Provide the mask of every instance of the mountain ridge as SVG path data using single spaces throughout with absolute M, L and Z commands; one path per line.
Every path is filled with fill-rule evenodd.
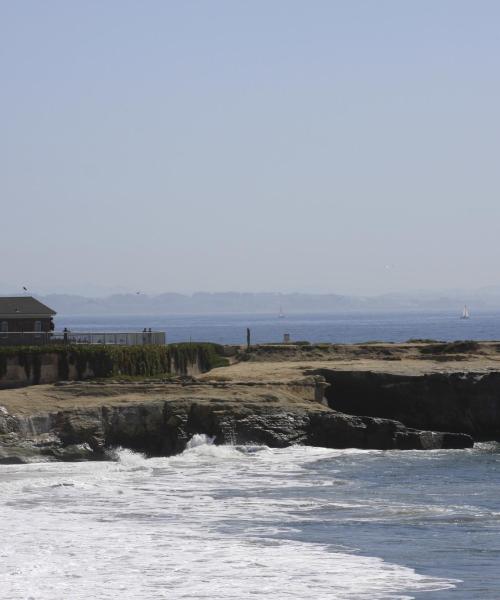
M 416 294 L 392 293 L 374 296 L 356 296 L 337 294 L 276 293 L 198 292 L 191 295 L 171 292 L 153 295 L 124 293 L 95 298 L 72 294 L 59 294 L 35 295 L 35 297 L 61 314 L 99 315 L 168 314 L 267 314 L 278 313 L 281 307 L 285 314 L 298 313 L 320 313 L 368 310 L 448 310 L 461 311 L 464 303 L 468 303 L 472 310 L 483 310 L 500 308 L 500 291 L 490 289 L 473 292 L 425 293 Z

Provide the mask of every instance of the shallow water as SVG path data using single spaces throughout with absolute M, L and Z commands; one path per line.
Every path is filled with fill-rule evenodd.
M 467 451 L 391 452 L 294 447 L 279 450 L 262 447 L 217 447 L 199 435 L 181 456 L 149 459 L 125 450 L 119 451 L 117 462 L 40 464 L 0 466 L 0 586 L 2 599 L 56 599 L 219 598 L 336 599 L 429 598 L 443 599 L 498 598 L 500 543 L 500 452 L 498 444 L 484 444 Z

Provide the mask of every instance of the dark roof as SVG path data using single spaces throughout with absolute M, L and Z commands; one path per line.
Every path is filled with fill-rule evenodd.
M 28 315 L 48 317 L 56 314 L 56 312 L 31 296 L 22 296 L 20 297 L 0 297 L 0 315 L 5 316 L 19 316 Z

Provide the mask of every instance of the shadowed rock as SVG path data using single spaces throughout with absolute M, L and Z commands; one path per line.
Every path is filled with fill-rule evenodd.
M 119 445 L 151 455 L 171 455 L 183 451 L 189 439 L 196 434 L 204 434 L 214 437 L 217 444 L 261 444 L 279 448 L 297 444 L 304 444 L 329 448 L 409 449 L 464 448 L 473 446 L 473 439 L 465 434 L 437 433 L 406 428 L 402 423 L 394 420 L 347 415 L 312 403 L 307 407 L 300 405 L 273 405 L 273 398 L 268 398 L 269 405 L 257 399 L 253 402 L 227 401 L 214 396 L 201 402 L 188 397 L 170 401 L 160 400 L 122 405 L 105 405 L 101 407 L 62 411 L 28 423 L 28 419 L 16 418 L 3 414 L 0 426 L 4 432 L 0 437 L 0 462 L 30 462 L 34 460 L 85 460 L 106 458 L 108 450 Z M 37 424 L 43 424 L 43 431 L 36 431 Z

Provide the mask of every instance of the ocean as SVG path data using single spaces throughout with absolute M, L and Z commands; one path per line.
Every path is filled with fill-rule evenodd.
M 186 452 L 174 457 L 148 459 L 126 450 L 117 450 L 117 461 L 85 463 L 54 463 L 0 466 L 0 595 L 3 600 L 207 599 L 346 600 L 410 599 L 495 600 L 500 597 L 500 495 L 500 446 L 490 442 L 465 451 L 383 451 L 337 450 L 302 447 L 271 449 L 264 447 L 213 446 L 205 436 L 195 436 Z
M 473 313 L 469 320 L 461 320 L 459 314 L 441 311 L 395 311 L 389 312 L 357 312 L 326 314 L 290 314 L 281 319 L 276 315 L 165 315 L 101 316 L 57 315 L 56 326 L 59 331 L 66 327 L 74 331 L 116 332 L 121 331 L 142 331 L 144 327 L 167 332 L 167 342 L 196 341 L 210 341 L 222 344 L 246 344 L 246 327 L 251 329 L 252 343 L 277 343 L 282 341 L 284 333 L 289 333 L 292 341 L 301 341 L 339 343 L 351 343 L 373 341 L 402 342 L 412 338 L 432 339 L 450 341 L 467 339 L 500 340 L 500 311 Z
M 117 600 L 195 599 L 356 600 L 407 599 L 438 600 L 499 600 L 500 588 L 500 445 L 494 442 L 478 444 L 471 450 L 413 451 L 336 450 L 305 447 L 271 449 L 264 446 L 214 446 L 206 436 L 195 436 L 184 453 L 175 457 L 149 459 L 124 449 L 117 450 L 115 460 L 99 462 L 0 465 L 0 599 L 5 600 Z M 167 331 L 168 341 L 207 340 L 222 343 L 244 343 L 247 325 L 255 342 L 281 341 L 284 332 L 294 339 L 331 342 L 402 341 L 410 338 L 461 339 L 500 339 L 500 313 L 475 314 L 468 322 L 446 313 L 408 313 L 372 314 L 265 316 L 57 317 L 58 327 L 99 331 L 138 330 L 148 327 Z

